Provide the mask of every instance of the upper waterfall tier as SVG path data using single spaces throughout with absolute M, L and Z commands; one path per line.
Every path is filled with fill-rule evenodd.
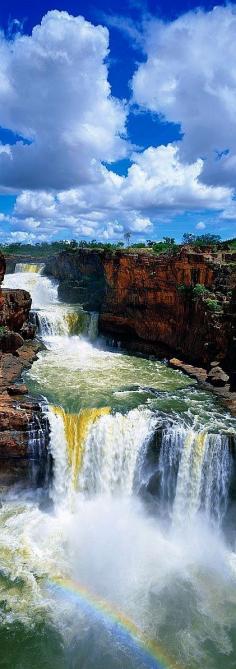
M 40 273 L 42 272 L 45 265 L 43 264 L 45 263 L 16 263 L 15 270 L 16 273 Z
M 16 265 L 15 273 L 6 275 L 4 284 L 9 288 L 24 288 L 30 293 L 32 300 L 32 317 L 38 328 L 38 332 L 43 339 L 47 339 L 52 336 L 67 336 L 84 334 L 92 341 L 96 339 L 98 332 L 98 314 L 85 312 L 80 306 L 70 306 L 59 302 L 58 297 L 57 282 L 42 274 L 44 264 L 20 263 Z
M 81 309 L 69 308 L 71 307 L 58 304 L 52 309 L 41 309 L 34 313 L 33 317 L 37 326 L 40 336 L 47 341 L 52 346 L 54 342 L 49 342 L 48 338 L 56 336 L 64 336 L 83 335 L 88 337 L 92 341 L 96 339 L 98 335 L 98 314 L 85 312 Z

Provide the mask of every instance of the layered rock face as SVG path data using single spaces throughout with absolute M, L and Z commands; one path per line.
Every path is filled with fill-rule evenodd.
M 105 258 L 104 265 L 107 282 L 107 293 L 101 316 L 101 327 L 104 332 L 112 333 L 116 331 L 119 336 L 129 338 L 138 337 L 141 341 L 156 345 L 162 344 L 170 349 L 193 354 L 193 348 L 196 359 L 202 349 L 202 331 L 199 327 L 200 315 L 197 308 L 189 299 L 188 288 L 197 283 L 209 286 L 213 284 L 213 270 L 209 265 L 205 264 L 200 256 L 164 257 L 158 257 L 139 255 L 124 255 L 116 255 L 110 258 Z
M 0 285 L 1 285 L 4 278 L 6 268 L 6 264 L 5 259 L 2 253 L 0 251 Z
M 104 253 L 86 249 L 80 249 L 75 252 L 65 251 L 47 260 L 45 268 L 45 272 L 55 278 L 59 281 L 58 295 L 60 299 L 74 303 L 79 303 L 83 304 L 85 309 L 97 311 L 100 311 L 105 298 L 106 285 L 106 280 L 103 263 L 104 259 Z
M 47 477 L 50 467 L 50 457 L 48 452 L 49 434 L 49 427 L 47 419 L 41 405 L 28 396 L 28 389 L 22 382 L 21 377 L 24 370 L 29 368 L 35 359 L 40 348 L 40 344 L 33 339 L 34 331 L 28 319 L 31 305 L 31 299 L 28 292 L 21 290 L 0 289 L 0 490 L 6 486 L 24 481 L 36 485 L 42 485 Z M 4 276 L 5 264 L 0 254 L 0 276 L 2 281 Z
M 19 333 L 24 324 L 28 322 L 31 305 L 31 298 L 28 292 L 24 290 L 4 289 L 0 289 L 0 326 L 4 326 L 13 331 Z
M 47 482 L 50 472 L 50 459 L 48 451 L 49 435 L 49 429 L 46 415 L 43 411 L 41 405 L 28 397 L 20 399 L 21 390 L 19 385 L 19 389 L 15 389 L 16 398 L 14 399 L 7 393 L 0 393 L 0 491 L 7 486 L 17 483 L 26 483 L 35 486 L 43 486 Z

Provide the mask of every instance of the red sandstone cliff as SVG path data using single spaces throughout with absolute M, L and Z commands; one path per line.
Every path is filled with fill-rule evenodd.
M 101 333 L 122 341 L 129 346 L 145 352 L 159 353 L 161 349 L 167 353 L 177 353 L 198 364 L 207 366 L 216 357 L 232 368 L 236 363 L 233 343 L 235 335 L 235 306 L 233 302 L 232 291 L 236 283 L 236 254 L 225 253 L 197 252 L 188 248 L 184 248 L 176 255 L 168 255 L 156 256 L 151 253 L 129 253 L 122 251 L 111 252 L 85 249 L 79 249 L 73 252 L 62 252 L 47 263 L 46 270 L 59 280 L 59 294 L 69 301 L 72 295 L 87 308 L 100 310 L 99 326 Z M 199 284 L 208 290 L 202 295 L 196 294 L 195 287 Z M 217 305 L 217 311 L 213 311 L 210 307 Z M 98 299 L 93 303 L 96 290 Z M 210 306 L 208 300 L 213 301 Z
M 31 298 L 28 292 L 24 290 L 4 289 L 0 289 L 0 326 L 6 326 L 11 330 L 15 332 L 19 332 L 24 324 L 28 322 L 31 305 Z
M 142 342 L 152 344 L 154 348 L 160 344 L 178 352 L 196 362 L 207 365 L 216 356 L 223 360 L 228 350 L 231 331 L 229 313 L 230 309 L 231 291 L 236 281 L 236 270 L 230 270 L 220 257 L 214 258 L 208 254 L 198 253 L 183 249 L 180 254 L 173 256 L 160 256 L 125 254 L 118 253 L 104 256 L 104 269 L 107 286 L 106 296 L 100 319 L 101 331 L 128 339 L 137 338 Z M 199 284 L 209 290 L 203 298 L 194 294 L 194 287 Z M 206 297 L 218 302 L 219 312 L 210 311 Z

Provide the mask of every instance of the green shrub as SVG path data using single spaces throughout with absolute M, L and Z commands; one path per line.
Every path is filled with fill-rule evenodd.
M 171 242 L 171 243 L 163 241 L 152 244 L 152 248 L 153 252 L 157 255 L 164 253 L 175 254 L 178 252 L 179 248 L 180 247 L 176 244 Z
M 146 246 L 144 242 L 136 242 L 138 243 L 134 243 L 129 247 L 131 248 L 144 249 Z
M 184 233 L 183 238 L 183 242 L 184 244 L 191 245 L 199 247 L 216 247 L 220 244 L 221 238 L 219 235 L 211 234 L 195 235 L 191 233 Z
M 221 306 L 219 302 L 215 299 L 207 299 L 205 302 L 206 305 L 209 310 L 213 312 L 217 312 L 221 310 Z
M 193 292 L 192 286 L 188 286 L 185 284 L 179 284 L 181 285 L 177 285 L 177 288 L 178 292 L 182 293 L 183 295 L 187 297 L 188 296 L 190 297 L 192 294 L 192 290 Z
M 202 284 L 196 284 L 194 288 L 193 289 L 193 294 L 194 298 L 197 298 L 206 295 L 208 292 L 207 288 Z

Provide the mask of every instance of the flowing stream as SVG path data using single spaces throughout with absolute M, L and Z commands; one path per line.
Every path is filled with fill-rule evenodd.
M 50 452 L 54 463 L 46 501 L 40 490 L 14 487 L 3 495 L 0 510 L 0 669 L 154 669 L 180 667 L 186 669 L 236 669 L 236 628 L 235 477 L 236 421 L 220 407 L 213 395 L 202 390 L 189 378 L 157 361 L 110 349 L 98 335 L 98 314 L 85 312 L 80 305 L 66 305 L 58 301 L 56 283 L 44 275 L 42 265 L 18 264 L 14 274 L 5 275 L 5 287 L 28 289 L 32 297 L 32 316 L 45 347 L 25 377 L 32 395 L 44 397 L 46 414 L 50 424 Z

